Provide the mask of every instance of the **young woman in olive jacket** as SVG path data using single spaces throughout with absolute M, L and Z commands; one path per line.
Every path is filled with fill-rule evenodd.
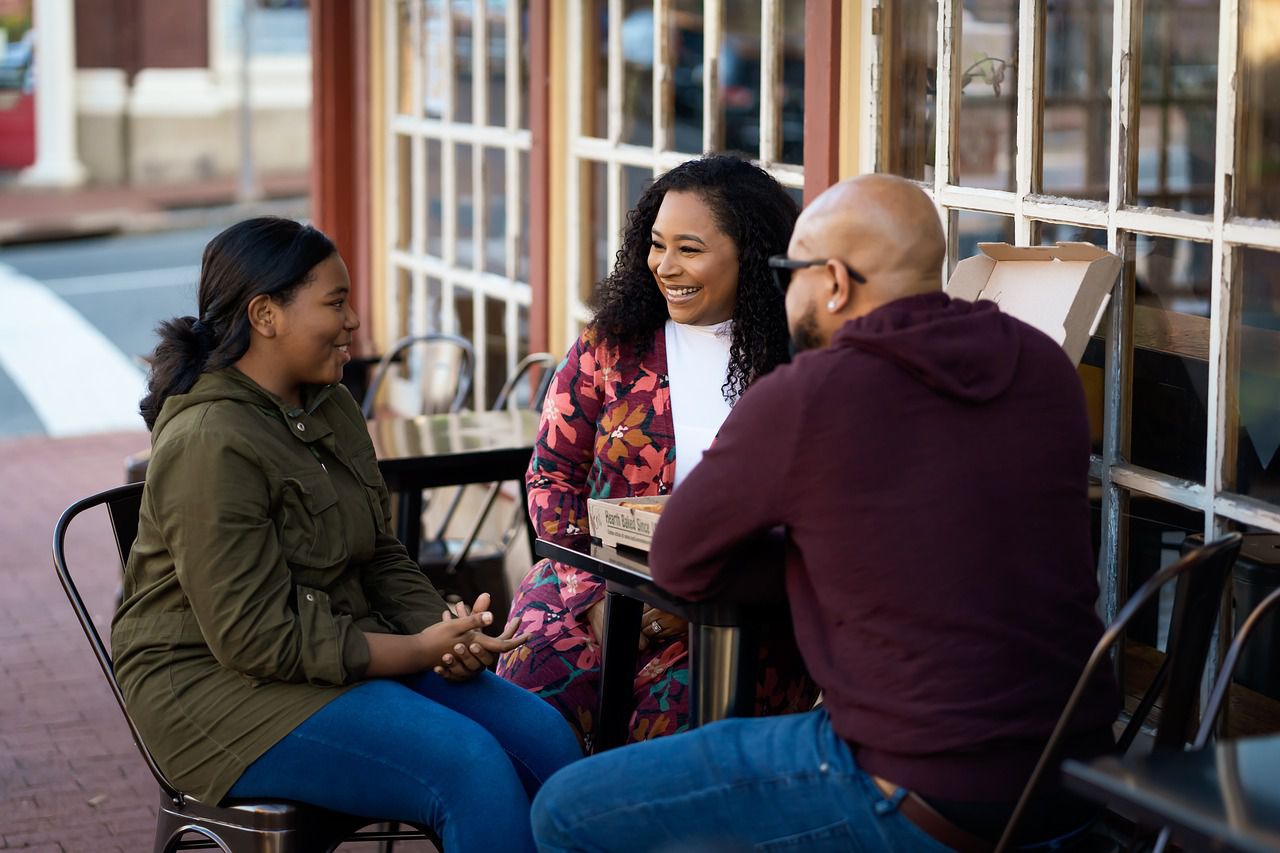
M 263 217 L 234 225 L 212 240 L 204 254 L 199 287 L 199 315 L 162 323 L 143 415 L 151 431 L 153 448 L 137 538 L 126 569 L 125 596 L 111 632 L 116 669 L 131 714 L 161 767 L 180 788 L 209 803 L 228 796 L 282 798 L 434 828 L 450 850 L 532 850 L 528 804 L 543 779 L 581 754 L 575 738 L 560 716 L 540 699 L 488 673 L 483 666 L 528 639 L 509 629 L 497 639 L 477 630 L 493 621 L 483 595 L 472 612 L 453 614 L 389 530 L 388 497 L 359 408 L 339 381 L 358 319 L 350 307 L 348 272 L 331 242 L 319 231 L 288 220 Z

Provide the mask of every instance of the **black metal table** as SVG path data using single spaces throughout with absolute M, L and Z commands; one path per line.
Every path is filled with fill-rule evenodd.
M 672 596 L 655 585 L 649 572 L 646 553 L 631 549 L 619 549 L 594 543 L 581 551 L 542 539 L 535 541 L 534 553 L 604 578 L 606 585 L 606 618 L 602 652 L 601 697 L 596 726 L 595 749 L 600 751 L 625 744 L 631 711 L 643 606 L 647 604 L 683 618 L 689 622 L 690 683 L 690 726 L 734 716 L 751 716 L 755 706 L 756 668 L 760 639 L 759 628 L 770 615 L 762 606 L 727 602 L 693 603 Z
M 397 535 L 413 555 L 421 542 L 422 494 L 423 489 L 512 480 L 518 481 L 524 496 L 524 475 L 530 460 L 539 424 L 539 413 L 525 410 L 502 410 L 498 411 L 464 412 L 414 417 L 373 418 L 368 424 L 380 469 L 390 491 L 398 496 L 396 514 Z
M 1162 751 L 1143 756 L 1120 758 L 1109 756 L 1089 762 L 1067 761 L 1062 765 L 1067 787 L 1080 794 L 1107 803 L 1120 813 L 1151 826 L 1170 827 L 1173 841 L 1186 849 L 1234 851 L 1280 851 L 1280 736 L 1231 740 L 1195 751 Z

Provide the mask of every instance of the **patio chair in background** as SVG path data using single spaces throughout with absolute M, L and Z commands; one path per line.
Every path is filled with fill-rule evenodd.
M 1154 738 L 1155 747 L 1184 747 L 1196 716 L 1200 686 L 1226 581 L 1242 543 L 1242 535 L 1234 532 L 1193 551 L 1155 573 L 1128 600 L 1095 646 L 1023 791 L 995 851 L 1007 850 L 1027 807 L 1049 768 L 1057 765 L 1057 753 L 1068 726 L 1098 668 L 1111 662 L 1109 653 L 1139 610 L 1158 596 L 1160 588 L 1171 579 L 1177 582 L 1165 658 L 1116 744 L 1119 755 L 1127 751 L 1159 698 L 1162 713 Z
M 505 555 L 522 527 L 527 530 L 532 553 L 533 532 L 528 520 L 527 507 L 517 506 L 513 517 L 496 541 L 479 540 L 479 536 L 500 491 L 501 483 L 495 482 L 488 485 L 480 507 L 461 538 L 447 538 L 447 531 L 458 509 L 459 499 L 455 498 L 439 527 L 438 536 L 423 542 L 419 555 L 419 563 L 432 582 L 446 598 L 460 600 L 470 605 L 481 591 L 491 594 L 491 609 L 498 617 L 490 630 L 499 633 L 510 609 L 511 593 L 504 569 Z M 500 389 L 494 402 L 493 410 L 520 407 L 540 409 L 558 360 L 549 353 L 532 353 L 520 361 Z M 518 393 L 522 382 L 535 367 L 542 371 L 536 381 L 530 383 L 527 398 Z
M 1225 656 L 1204 711 L 1192 748 L 1201 749 L 1207 746 L 1213 734 L 1217 718 L 1228 694 L 1235 670 L 1245 646 L 1262 620 L 1280 607 L 1280 589 L 1276 589 L 1255 606 L 1237 630 Z M 1163 828 L 1152 853 L 1163 853 L 1170 840 L 1170 830 Z
M 220 849 L 234 853 L 260 852 L 285 853 L 319 850 L 331 851 L 342 842 L 426 839 L 441 847 L 435 834 L 416 830 L 357 831 L 380 821 L 348 815 L 286 801 L 230 801 L 225 805 L 201 803 L 175 787 L 160 769 L 139 734 L 127 710 L 114 670 L 112 661 L 68 568 L 65 551 L 66 534 L 72 521 L 83 512 L 101 506 L 107 509 L 114 531 L 119 559 L 123 565 L 136 537 L 143 486 L 142 482 L 118 487 L 82 499 L 65 510 L 54 528 L 53 561 L 59 578 L 138 749 L 162 791 L 158 812 L 154 850 L 158 853 L 188 849 Z
M 392 363 L 407 358 L 417 362 L 414 366 L 419 392 L 415 411 L 400 412 L 407 415 L 432 414 L 461 411 L 471 390 L 475 361 L 474 349 L 470 341 L 458 336 L 433 333 L 405 337 L 396 342 L 382 357 L 375 368 L 363 401 L 362 409 L 366 418 L 373 417 L 377 397 Z M 405 352 L 411 347 L 415 348 L 419 355 Z

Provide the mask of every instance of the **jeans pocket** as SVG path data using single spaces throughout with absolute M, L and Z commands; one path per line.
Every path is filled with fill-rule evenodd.
M 805 851 L 805 853 L 824 853 L 828 851 L 836 853 L 859 849 L 856 834 L 846 819 L 810 830 L 759 843 L 754 846 L 755 851 L 782 853 L 786 851 Z

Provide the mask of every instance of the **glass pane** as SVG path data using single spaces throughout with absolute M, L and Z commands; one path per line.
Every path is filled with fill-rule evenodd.
M 388 345 L 410 334 L 411 313 L 410 308 L 412 296 L 412 276 L 410 272 L 402 268 L 396 267 L 393 272 L 394 278 L 394 286 L 395 310 L 391 318 L 391 324 L 388 330 L 389 339 Z
M 461 123 L 471 123 L 473 119 L 473 76 L 472 72 L 473 54 L 473 20 L 474 4 L 468 0 L 450 0 L 453 25 L 454 68 L 454 95 L 452 120 Z
M 1197 482 L 1204 481 L 1207 416 L 1210 244 L 1130 234 L 1130 256 L 1135 285 L 1133 333 L 1134 344 L 1130 462 Z
M 1236 165 L 1237 211 L 1243 217 L 1280 219 L 1280 102 L 1275 95 L 1280 89 L 1280 52 L 1277 48 L 1277 34 L 1280 30 L 1280 6 L 1272 0 L 1243 0 L 1240 4 L 1240 73 L 1238 161 Z
M 1086 2 L 1047 3 L 1045 18 L 1043 137 L 1043 192 L 1054 195 L 1105 200 L 1109 192 L 1109 160 L 1112 4 L 1109 0 Z
M 423 113 L 430 118 L 443 118 L 451 79 L 451 71 L 448 63 L 449 23 L 445 0 L 427 0 L 422 21 L 422 41 L 421 52 L 423 91 Z
M 723 37 L 720 49 L 719 109 L 722 113 L 723 149 L 742 151 L 754 158 L 759 157 L 760 135 L 760 96 L 761 78 L 760 55 L 760 5 L 753 3 L 726 3 Z
M 456 264 L 462 267 L 471 267 L 475 258 L 473 176 L 472 168 L 473 156 L 472 146 L 463 144 L 455 144 L 456 220 Z
M 427 321 L 426 332 L 437 332 L 443 328 L 442 316 L 443 308 L 443 285 L 440 279 L 429 276 L 426 280 L 427 314 Z
M 781 162 L 799 165 L 803 163 L 804 107 L 804 0 L 783 0 L 781 12 L 782 18 L 782 42 L 780 48 L 781 84 L 776 98 L 779 108 L 779 121 L 778 134 Z
M 606 168 L 603 162 L 583 162 L 584 196 L 589 199 L 590 211 L 581 267 L 581 279 L 579 283 L 579 298 L 585 304 L 589 303 L 596 283 L 602 280 L 608 274 L 611 260 L 607 251 L 607 214 Z
M 1103 436 L 1105 343 L 1108 327 L 1108 317 L 1104 314 L 1094 335 L 1087 345 L 1078 369 L 1085 394 L 1089 417 L 1092 449 L 1094 453 L 1101 453 Z M 1102 230 L 1058 223 L 1036 222 L 1033 226 L 1033 244 L 1051 245 L 1061 242 L 1085 242 L 1105 248 L 1107 244 L 1107 232 Z
M 952 129 L 962 143 L 957 146 L 955 182 L 966 186 L 1012 190 L 1015 183 L 1015 120 L 1017 83 L 1015 66 L 1018 52 L 1017 0 L 991 0 L 980 4 L 965 4 L 962 14 L 960 50 L 957 59 L 960 71 L 958 127 Z
M 412 209 L 410 203 L 410 194 L 406 192 L 395 193 L 395 199 L 397 224 L 395 246 L 398 250 L 407 251 L 410 247 Z M 401 186 L 410 186 L 411 152 L 412 138 L 397 134 L 395 138 L 397 180 Z
M 457 326 L 457 334 L 471 341 L 473 345 L 478 348 L 483 345 L 483 340 L 478 338 L 475 322 L 474 296 L 471 291 L 455 284 L 454 289 L 453 305 Z M 473 381 L 470 393 L 463 406 L 473 409 L 477 382 Z
M 669 60 L 672 70 L 674 86 L 673 121 L 673 143 L 677 151 L 702 152 L 703 116 L 704 41 L 703 3 L 699 0 L 676 0 L 671 18 L 669 42 L 672 54 Z
M 518 236 L 517 241 L 518 253 L 516 277 L 519 281 L 530 282 L 529 210 L 529 152 L 521 151 L 518 156 L 519 164 L 519 175 L 513 177 L 517 184 L 520 209 L 520 218 L 515 224 Z
M 635 206 L 644 190 L 654 180 L 652 170 L 644 168 L 625 166 L 622 169 L 623 195 L 623 208 L 621 220 L 625 227 L 626 214 Z
M 1179 559 L 1188 535 L 1203 534 L 1204 516 L 1200 513 L 1151 497 L 1130 493 L 1127 517 L 1128 535 L 1127 551 L 1128 569 L 1127 598 L 1158 570 Z M 1175 586 L 1172 582 L 1164 586 L 1158 599 L 1138 612 L 1126 631 L 1128 641 L 1139 646 L 1127 655 L 1125 695 L 1139 695 L 1150 681 L 1153 670 L 1150 664 L 1158 666 L 1161 658 L 1150 654 L 1153 650 L 1163 651 L 1166 647 Z
M 607 138 L 608 92 L 608 52 L 609 18 L 607 0 L 594 0 L 584 3 L 583 14 L 583 108 L 582 134 L 599 138 Z
M 1145 0 L 1142 22 L 1137 201 L 1141 204 L 1206 214 L 1212 213 L 1215 140 L 1219 3 L 1202 0 Z
M 1237 285 L 1242 287 L 1241 306 L 1240 364 L 1237 388 L 1240 433 L 1237 455 L 1237 491 L 1280 505 L 1280 407 L 1276 406 L 1280 398 L 1280 254 L 1252 249 L 1238 249 L 1240 280 Z
M 507 272 L 507 257 L 508 249 L 506 237 L 507 220 L 505 150 L 486 147 L 484 151 L 486 232 L 484 243 L 484 269 L 491 273 L 505 276 Z
M 518 2 L 521 37 L 518 41 L 518 48 L 521 52 L 521 57 L 518 65 L 519 73 L 519 127 L 523 129 L 529 129 L 529 109 L 530 43 L 530 10 L 527 2 Z M 517 45 L 513 45 L 511 49 L 516 49 Z
M 999 242 L 1014 243 L 1014 222 L 1012 217 L 995 214 L 960 210 L 952 210 L 951 215 L 951 232 L 953 244 L 956 248 L 956 255 L 951 259 L 951 269 L 957 261 L 978 254 L 978 242 Z
M 442 224 L 443 220 L 442 169 L 443 148 L 441 141 L 428 139 L 426 143 L 427 179 L 427 254 L 437 257 L 443 257 L 443 241 Z
M 529 307 L 524 305 L 517 305 L 517 337 L 518 341 L 517 360 L 530 353 L 531 349 L 530 336 L 530 314 Z
M 639 145 L 651 145 L 653 140 L 652 130 L 653 108 L 652 100 L 654 15 L 651 3 L 646 0 L 628 0 L 624 5 L 624 18 L 621 25 L 622 57 L 623 61 L 622 142 Z
M 488 104 L 488 124 L 502 127 L 506 122 L 506 66 L 508 41 L 506 37 L 506 20 L 507 4 L 506 0 L 490 0 L 486 5 L 487 26 Z
M 485 385 L 486 408 L 491 408 L 494 400 L 508 373 L 506 357 L 507 341 L 505 328 L 507 305 L 505 301 L 486 296 L 485 301 L 485 337 L 484 346 L 486 354 Z
M 881 77 L 881 171 L 914 180 L 930 182 L 934 180 L 934 151 L 936 106 L 937 0 L 927 2 L 893 3 L 881 6 L 881 43 L 883 70 Z

